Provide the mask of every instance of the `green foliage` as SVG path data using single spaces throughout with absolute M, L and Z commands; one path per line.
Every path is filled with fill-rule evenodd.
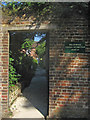
M 21 45 L 21 49 L 30 49 L 32 44 L 34 43 L 34 40 L 29 40 L 31 39 L 27 38 L 23 41 L 25 42 Z
M 19 69 L 22 73 L 23 74 L 27 74 L 31 72 L 31 69 L 35 70 L 36 66 L 36 64 L 35 60 L 31 57 L 27 55 L 25 54 L 27 53 L 18 54 L 21 55 L 17 57 L 19 58 L 18 63 Z M 23 49 L 27 50 L 31 49 L 31 47 L 34 42 L 34 40 L 30 40 L 29 38 L 26 38 L 21 46 L 21 51 Z M 33 67 L 33 68 L 30 67 L 34 66 Z
M 33 61 L 36 65 L 37 64 L 37 60 L 35 59 L 33 59 Z
M 33 59 L 33 69 L 35 70 L 37 66 L 37 62 L 38 63 L 36 59 Z
M 27 55 L 26 52 L 24 54 L 23 51 L 22 54 L 19 50 L 19 55 L 17 52 L 17 58 L 15 62 L 16 63 L 16 67 L 21 75 L 23 76 L 21 77 L 26 76 L 28 76 L 28 78 L 30 74 L 31 75 L 33 70 L 34 72 L 36 68 L 36 64 L 37 65 L 35 60 L 30 56 Z M 24 41 L 21 45 L 21 49 L 20 47 L 21 51 L 24 49 L 25 50 L 30 50 L 32 47 L 33 42 L 34 44 L 34 40 L 31 40 L 31 39 L 27 37 L 28 38 L 24 39 Z
M 41 14 L 42 15 L 46 13 L 49 13 L 51 11 L 52 5 L 51 4 L 47 2 L 48 3 L 42 2 L 6 2 L 5 1 L 6 5 L 2 4 L 2 8 L 3 12 L 7 13 L 5 14 L 12 16 L 10 15 L 15 16 L 20 16 L 20 18 L 23 14 L 27 14 L 36 13 L 36 15 L 40 15 Z
M 32 63 L 32 58 L 29 56 L 25 56 L 23 55 L 22 57 L 21 64 L 23 72 L 23 73 L 28 74 L 26 73 L 30 72 L 31 67 Z
M 36 49 L 36 52 L 40 59 L 41 58 L 42 58 L 45 53 L 45 51 L 46 41 L 42 42 Z
M 11 56 L 11 52 L 10 51 L 9 64 L 9 87 L 14 86 L 15 86 L 15 85 L 18 81 L 19 77 L 20 79 L 20 74 L 17 74 L 16 69 L 14 67 L 14 60 Z

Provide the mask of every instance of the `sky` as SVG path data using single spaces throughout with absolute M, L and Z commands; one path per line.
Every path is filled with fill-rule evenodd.
M 34 38 L 34 41 L 38 42 L 39 41 L 47 34 L 41 34 L 43 35 L 39 36 L 36 34 Z
M 3 5 L 6 5 L 6 2 L 2 2 Z
M 2 1 L 1 3 L 4 5 L 7 5 L 7 3 Z M 14 3 L 16 1 L 17 2 L 16 0 L 13 0 Z M 18 4 L 19 3 L 21 2 L 18 2 Z M 1 4 L 0 6 L 1 8 Z M 8 0 L 8 2 L 9 2 L 9 1 Z M 11 1 L 11 3 L 12 3 L 12 2 Z M 19 0 L 18 0 L 18 1 L 19 1 Z

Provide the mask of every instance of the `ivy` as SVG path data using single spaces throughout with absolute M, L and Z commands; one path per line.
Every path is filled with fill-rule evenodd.
M 14 67 L 14 60 L 11 56 L 11 52 L 10 51 L 9 64 L 9 87 L 14 86 L 16 86 L 14 85 L 18 83 L 18 79 L 19 79 L 21 75 L 19 74 L 17 74 L 16 69 Z
M 26 14 L 27 16 L 33 14 L 38 15 L 36 16 L 40 15 L 43 15 L 48 12 L 49 13 L 50 12 L 52 7 L 51 3 L 46 2 L 48 3 L 42 2 L 4 2 L 4 4 L 2 4 L 2 8 L 3 12 L 10 16 L 17 16 L 22 17 L 22 15 Z

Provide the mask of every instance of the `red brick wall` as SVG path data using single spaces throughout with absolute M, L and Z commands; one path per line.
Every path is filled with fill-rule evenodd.
M 1 41 L 2 43 L 2 38 L 1 29 L 0 32 L 0 119 L 1 117 L 2 108 L 1 103 L 2 89 L 2 81 L 1 74 L 2 70 L 1 61 L 1 55 L 2 49 L 1 45 L 2 47 Z M 1 26 L 0 25 L 0 27 L 1 27 Z
M 66 15 L 64 14 L 60 15 L 60 10 L 65 10 L 67 11 L 64 4 L 63 8 L 59 3 L 60 6 L 57 6 L 56 13 L 57 14 L 52 13 L 52 18 L 51 22 L 56 28 L 50 30 L 49 33 L 49 117 L 87 117 L 87 113 L 88 103 L 87 105 L 88 97 L 88 87 L 89 71 L 88 67 L 89 65 L 89 61 L 88 61 L 90 49 L 89 46 L 90 43 L 88 39 L 88 22 L 86 18 L 81 15 L 77 15 L 73 14 L 74 15 L 69 16 L 70 10 Z M 7 30 L 5 33 L 3 30 L 3 33 L 0 33 L 0 89 L 0 98 L 3 114 L 6 110 L 7 112 L 8 104 L 8 75 L 9 71 L 8 70 L 9 50 L 9 36 Z M 65 53 L 64 49 L 66 48 L 64 46 L 66 41 L 81 41 L 79 42 L 85 41 L 86 51 L 85 53 Z M 27 23 L 23 23 L 23 27 L 24 26 L 21 30 L 26 29 L 26 25 L 30 24 L 29 22 Z M 12 24 L 13 28 L 12 30 L 14 29 L 14 25 L 17 26 L 17 30 L 19 30 L 19 23 L 17 24 Z M 68 17 L 65 16 L 69 15 L 68 16 Z M 30 30 L 30 28 L 27 29 Z
M 8 72 L 9 74 L 8 70 L 8 66 L 9 62 L 8 63 L 9 57 L 9 42 L 8 44 L 9 38 L 7 30 L 6 32 L 4 31 L 3 30 L 0 34 L 0 79 L 1 83 L 0 86 L 1 84 L 0 88 L 1 86 L 0 92 L 1 98 L 0 96 L 1 100 L 2 111 L 3 115 L 7 110 L 8 106 Z
M 88 68 L 89 64 L 88 60 L 89 54 L 89 47 L 90 41 L 89 43 L 87 32 L 88 34 L 88 21 L 82 17 L 74 17 L 69 20 L 66 18 L 61 26 L 57 29 L 50 31 L 50 35 L 49 42 L 50 40 L 49 47 L 49 90 L 49 116 L 52 117 L 73 117 L 71 118 L 78 117 L 87 117 L 88 113 L 87 114 L 88 108 L 88 86 L 89 70 Z M 65 46 L 64 46 L 66 41 L 77 42 L 81 42 L 85 41 L 86 50 L 85 53 L 65 53 L 64 48 L 65 50 Z

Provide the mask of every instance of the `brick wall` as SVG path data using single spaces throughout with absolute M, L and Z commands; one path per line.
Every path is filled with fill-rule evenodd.
M 2 96 L 1 98 L 2 94 L 2 79 L 1 78 L 2 66 L 0 65 L 0 117 L 1 119 L 2 108 L 1 104 L 1 100 Z M 1 47 L 2 49 L 1 44 L 1 40 L 2 42 L 1 35 L 1 28 L 0 30 L 0 63 L 1 65 Z M 1 27 L 1 26 L 0 25 L 0 27 Z
M 2 33 L 0 33 L 1 38 L 0 45 L 0 49 L 1 47 L 0 52 L 0 78 L 2 82 L 1 91 L 1 99 L 2 111 L 3 115 L 6 111 L 7 113 L 8 103 L 8 68 L 9 60 L 8 62 L 9 58 L 9 46 L 8 39 L 9 41 L 9 36 L 7 31 L 2 31 Z
M 78 117 L 82 118 L 87 117 L 88 113 L 88 84 L 89 70 L 88 68 L 89 64 L 88 60 L 89 54 L 89 47 L 90 41 L 89 43 L 87 32 L 88 34 L 88 21 L 84 17 L 78 16 L 72 16 L 74 17 L 66 18 L 65 18 L 62 20 L 61 21 L 64 21 L 59 28 L 51 31 L 50 32 L 50 36 L 49 41 L 50 39 L 49 48 L 49 92 L 49 116 L 51 117 L 58 118 L 63 117 L 68 118 L 66 117 L 78 118 Z M 77 42 L 85 42 L 85 45 L 86 49 L 85 53 L 65 53 L 65 43 L 66 41 Z M 57 23 L 60 22 L 60 21 L 56 21 Z
M 56 26 L 53 29 L 49 27 L 46 23 L 46 28 L 42 27 L 38 28 L 41 29 L 48 29 L 49 31 L 49 117 L 55 118 L 66 117 L 81 117 L 87 117 L 88 103 L 87 105 L 88 99 L 88 89 L 89 69 L 89 61 L 88 61 L 90 49 L 90 47 L 89 49 L 90 43 L 88 39 L 88 22 L 85 16 L 78 14 L 78 15 L 74 13 L 69 11 L 67 13 L 67 6 L 64 4 L 62 7 L 62 3 L 54 3 L 54 9 L 52 14 L 51 21 L 52 26 Z M 3 28 L 7 30 L 5 31 L 0 32 L 0 89 L 0 99 L 2 107 L 2 111 L 3 113 L 7 111 L 8 105 L 8 75 L 9 71 L 8 70 L 9 50 L 9 37 L 8 30 L 23 30 L 30 30 L 30 27 L 26 27 L 31 23 L 29 21 L 23 22 L 23 26 L 18 20 L 15 24 L 15 19 L 13 24 L 13 22 L 9 25 L 2 23 L 4 24 Z M 66 41 L 79 42 L 85 42 L 86 49 L 85 53 L 65 53 L 65 48 L 64 46 Z M 61 15 L 60 11 L 64 11 Z

